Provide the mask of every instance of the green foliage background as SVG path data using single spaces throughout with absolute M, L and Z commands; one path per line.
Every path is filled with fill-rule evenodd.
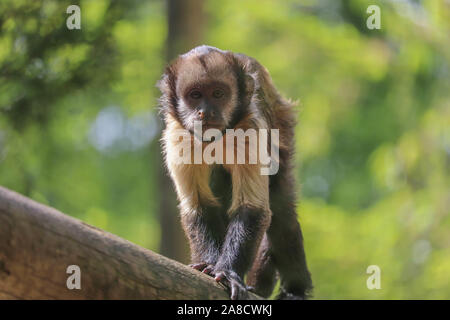
M 315 298 L 400 299 L 450 299 L 450 3 L 444 0 L 413 1 L 318 0 L 205 1 L 207 21 L 204 31 L 205 43 L 224 49 L 245 53 L 256 58 L 268 68 L 278 88 L 287 96 L 301 101 L 297 135 L 298 182 L 301 187 L 299 218 L 303 226 L 307 254 L 315 286 Z M 155 116 L 158 93 L 154 86 L 164 68 L 167 21 L 164 1 L 112 1 L 0 0 L 0 184 L 153 250 L 159 249 L 160 228 L 157 213 L 159 195 L 156 164 L 151 162 L 151 152 L 159 152 L 154 137 L 159 128 Z M 81 6 L 82 29 L 70 31 L 66 29 L 66 9 L 71 3 Z M 381 7 L 381 30 L 368 30 L 366 9 L 372 3 Z M 381 267 L 381 290 L 368 290 L 366 268 L 373 264 Z

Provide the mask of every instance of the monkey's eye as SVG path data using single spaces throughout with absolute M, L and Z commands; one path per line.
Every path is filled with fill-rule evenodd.
M 214 98 L 219 99 L 223 97 L 224 95 L 224 91 L 220 89 L 215 89 L 217 90 L 214 90 L 212 95 L 213 95 Z
M 200 99 L 202 96 L 201 92 L 197 90 L 194 90 L 190 92 L 189 96 L 193 99 Z

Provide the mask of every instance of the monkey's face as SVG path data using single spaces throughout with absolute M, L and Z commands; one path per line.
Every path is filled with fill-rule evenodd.
M 234 110 L 237 106 L 237 82 L 231 68 L 227 67 L 227 63 L 225 59 L 220 53 L 214 52 L 200 56 L 192 56 L 182 59 L 178 69 L 178 76 L 176 89 L 178 100 L 177 110 L 183 125 L 188 130 L 193 132 L 195 120 L 201 122 L 203 131 L 211 128 L 215 128 L 222 131 L 226 128 L 230 121 Z

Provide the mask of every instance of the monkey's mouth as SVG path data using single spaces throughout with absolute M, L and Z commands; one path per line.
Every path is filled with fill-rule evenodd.
M 223 122 L 217 121 L 202 121 L 201 128 L 203 133 L 207 130 L 212 129 L 216 129 L 222 131 L 224 128 L 225 130 L 225 125 Z
M 226 128 L 224 124 L 223 123 L 219 123 L 207 122 L 208 123 L 203 123 L 201 127 L 201 131 L 199 130 L 190 129 L 189 132 L 196 138 L 200 141 L 205 142 L 210 142 L 217 141 L 225 134 Z M 210 129 L 215 129 L 220 131 L 220 134 L 216 132 L 205 132 Z

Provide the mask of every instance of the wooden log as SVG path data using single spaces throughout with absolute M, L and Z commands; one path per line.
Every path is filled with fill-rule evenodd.
M 7 189 L 0 187 L 0 299 L 229 299 L 229 294 L 225 287 L 217 283 L 210 277 L 179 263 L 66 215 L 53 208 L 43 205 Z M 69 265 L 79 266 L 81 277 L 81 289 L 68 289 L 67 280 L 71 275 L 66 272 Z M 257 295 L 250 294 L 250 299 L 261 299 Z

